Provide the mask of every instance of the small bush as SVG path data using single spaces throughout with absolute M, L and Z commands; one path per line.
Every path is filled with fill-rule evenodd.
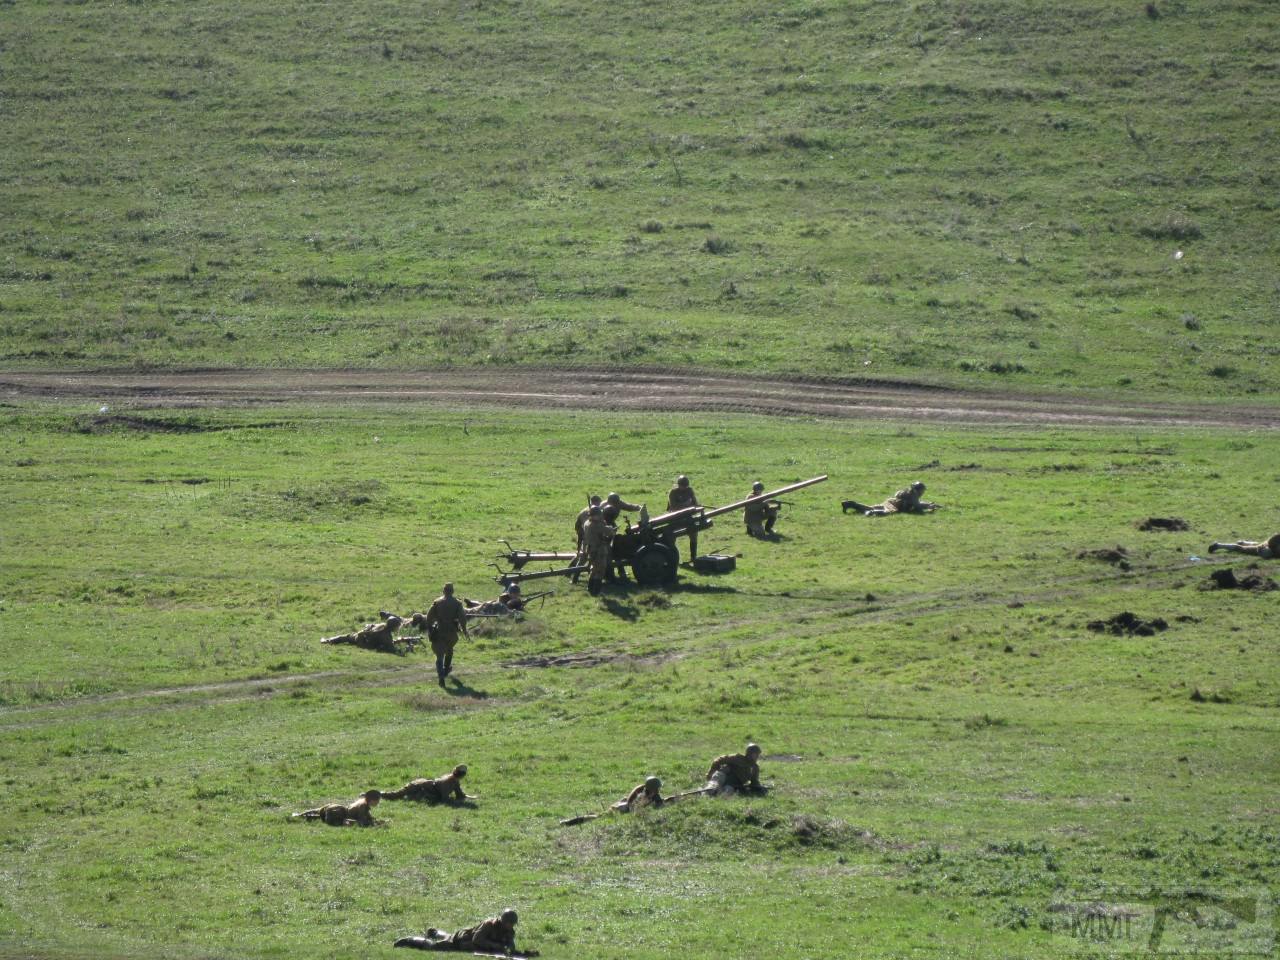
M 1202 238 L 1203 233 L 1199 225 L 1179 215 L 1171 216 L 1161 223 L 1141 226 L 1138 230 L 1139 235 L 1152 239 L 1183 241 Z
M 705 252 L 717 255 L 725 255 L 730 253 L 734 250 L 734 246 L 732 242 L 721 237 L 717 234 L 712 233 L 707 236 L 704 241 L 701 248 Z
M 665 226 L 658 220 L 651 219 L 643 222 L 640 226 L 641 232 L 645 233 L 654 234 L 661 233 Z
M 1237 371 L 1236 368 L 1226 365 L 1216 365 L 1208 370 L 1208 374 L 1212 377 L 1219 379 L 1228 379 L 1236 375 Z

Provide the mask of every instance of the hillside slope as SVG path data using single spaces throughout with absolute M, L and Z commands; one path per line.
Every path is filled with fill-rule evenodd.
M 26 4 L 1 20 L 0 365 L 406 366 L 518 362 L 687 364 L 725 369 L 855 374 L 1025 389 L 1089 388 L 1146 395 L 1274 396 L 1277 338 L 1276 134 L 1280 84 L 1280 32 L 1270 3 L 949 2 L 654 3 L 244 3 Z

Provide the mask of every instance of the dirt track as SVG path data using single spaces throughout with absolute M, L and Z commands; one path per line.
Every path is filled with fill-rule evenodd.
M 973 424 L 1207 426 L 1265 429 L 1280 428 L 1280 407 L 1152 403 L 1130 404 L 1083 398 L 1002 394 L 883 382 L 820 378 L 794 379 L 652 370 L 483 368 L 416 371 L 314 370 L 207 370 L 168 372 L 0 372 L 0 399 L 40 398 L 110 402 L 155 408 L 302 403 L 408 402 L 449 406 L 654 411 L 715 411 L 838 418 L 899 419 Z

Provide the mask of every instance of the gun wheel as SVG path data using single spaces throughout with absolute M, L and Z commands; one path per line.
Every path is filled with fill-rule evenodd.
M 678 555 L 674 549 L 662 543 L 654 543 L 642 547 L 637 551 L 632 561 L 633 574 L 638 584 L 647 586 L 654 585 L 670 585 L 676 581 L 678 570 Z

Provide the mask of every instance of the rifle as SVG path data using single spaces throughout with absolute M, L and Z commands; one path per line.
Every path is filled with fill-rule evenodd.
M 416 635 L 410 636 L 403 636 L 396 638 L 394 642 L 405 644 L 407 654 L 415 651 L 417 645 L 424 641 L 424 637 Z

